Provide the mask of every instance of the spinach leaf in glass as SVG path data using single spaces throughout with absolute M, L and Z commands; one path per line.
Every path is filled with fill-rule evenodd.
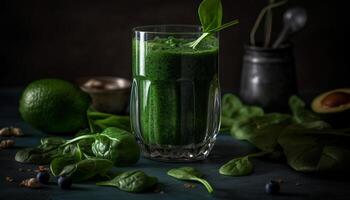
M 204 179 L 203 178 L 203 174 L 197 170 L 191 167 L 180 167 L 182 168 L 177 168 L 169 170 L 167 173 L 168 175 L 180 180 L 184 180 L 195 181 L 202 183 L 205 186 L 209 193 L 213 193 L 213 189 L 209 183 L 209 182 Z
M 140 192 L 144 192 L 152 188 L 156 185 L 158 181 L 156 177 L 149 176 L 145 173 L 144 172 L 139 170 L 134 170 L 136 171 L 131 171 L 125 172 L 117 176 L 111 180 L 97 183 L 96 185 L 101 186 L 110 186 L 119 188 L 121 190 L 129 192 L 136 192 L 134 193 Z

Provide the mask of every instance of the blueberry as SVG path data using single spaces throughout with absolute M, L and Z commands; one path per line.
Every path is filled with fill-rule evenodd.
M 268 182 L 265 186 L 265 189 L 266 193 L 271 194 L 277 194 L 280 190 L 280 186 L 278 182 L 274 181 L 272 181 Z
M 61 189 L 65 190 L 70 189 L 71 185 L 72 185 L 72 181 L 70 177 L 60 176 L 58 179 L 58 184 Z
M 48 183 L 50 178 L 50 174 L 47 172 L 38 172 L 36 176 L 37 181 L 38 181 L 43 184 L 47 184 Z

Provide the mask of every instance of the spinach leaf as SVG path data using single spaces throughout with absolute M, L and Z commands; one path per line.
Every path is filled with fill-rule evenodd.
M 67 165 L 70 165 L 75 163 L 79 161 L 78 160 L 76 157 L 72 156 L 60 156 L 62 157 L 58 157 L 52 160 L 50 164 L 50 169 L 51 173 L 55 176 L 58 176 Z
M 126 131 L 115 127 L 111 127 L 105 129 L 102 133 L 98 134 L 92 134 L 82 135 L 78 137 L 72 139 L 66 142 L 63 146 L 64 146 L 84 140 L 87 140 L 85 145 L 88 146 L 90 143 L 92 152 L 95 157 L 100 158 L 111 160 L 115 165 L 128 165 L 136 163 L 139 159 L 140 155 L 140 150 L 138 145 L 133 135 Z M 92 155 L 84 153 L 84 156 L 88 158 Z M 92 144 L 90 142 L 91 138 L 94 140 Z
M 91 158 L 91 159 L 82 160 L 78 162 L 73 164 L 67 165 L 63 168 L 59 174 L 59 176 L 68 176 L 75 182 L 85 181 L 94 177 L 97 175 L 101 175 L 103 176 L 105 174 L 112 168 L 113 164 L 110 160 L 104 159 L 95 158 Z
M 269 152 L 261 152 L 257 153 L 251 154 L 245 156 L 233 159 L 228 162 L 222 166 L 220 167 L 219 172 L 220 174 L 230 176 L 244 176 L 248 175 L 252 173 L 254 169 L 253 163 L 248 159 L 251 157 L 256 157 L 265 155 Z
M 253 117 L 262 116 L 264 115 L 264 112 L 262 108 L 255 106 L 245 106 L 241 108 L 238 111 L 237 116 L 235 116 L 235 117 L 246 118 L 248 119 Z
M 83 139 L 77 142 L 77 144 L 79 147 L 81 151 L 84 158 L 87 158 L 94 157 L 94 155 L 92 149 L 92 144 L 94 143 L 94 139 L 90 138 L 86 138 L 88 139 Z
M 243 176 L 251 174 L 253 171 L 253 165 L 249 159 L 249 157 L 248 156 L 244 156 L 244 157 L 232 159 L 232 160 L 220 167 L 219 172 L 219 173 L 223 175 L 234 176 Z
M 110 160 L 116 165 L 128 165 L 136 163 L 139 159 L 140 155 L 140 150 L 138 145 L 133 135 L 126 131 L 116 128 L 113 127 L 105 129 L 101 134 L 96 135 L 95 141 L 92 145 L 92 150 L 95 156 L 99 158 L 102 158 Z
M 318 164 L 317 169 L 322 172 L 329 173 L 342 172 L 346 172 L 349 170 L 350 166 L 350 149 L 343 146 L 334 146 L 328 145 L 323 148 L 322 155 Z
M 270 113 L 263 116 L 254 117 L 246 121 L 238 121 L 232 126 L 231 131 L 231 135 L 237 139 L 246 140 L 253 144 L 258 148 L 264 151 L 271 152 L 275 150 L 278 146 L 277 140 L 282 130 L 289 124 L 291 120 L 291 116 L 286 114 L 274 113 Z
M 158 181 L 156 177 L 149 176 L 145 173 L 144 172 L 139 170 L 134 170 L 136 171 L 131 171 L 125 172 L 117 176 L 111 180 L 102 182 L 96 183 L 96 185 L 101 186 L 111 186 L 119 188 L 121 190 L 129 192 L 142 192 L 146 191 L 150 189 L 156 185 Z
M 81 139 L 77 141 L 77 144 L 79 147 L 83 156 L 83 157 L 87 158 L 94 157 L 92 150 L 92 145 L 95 140 L 95 137 L 86 137 L 88 138 Z M 87 129 L 79 132 L 75 135 L 75 138 L 77 138 L 81 136 L 89 135 L 93 135 L 95 136 L 97 134 L 93 134 L 88 130 Z
M 42 137 L 40 141 L 43 148 L 43 146 L 58 146 L 66 142 L 67 141 L 63 138 L 59 137 L 43 137 L 43 139 Z
M 83 154 L 78 144 L 70 144 L 63 149 L 63 152 L 61 156 L 53 159 L 50 164 L 50 169 L 51 173 L 55 176 L 58 176 L 61 172 L 65 166 L 73 164 L 78 162 L 82 160 L 83 158 Z
M 223 14 L 221 0 L 203 0 L 198 9 L 198 14 L 203 28 L 203 32 L 206 32 L 215 28 L 221 26 L 222 20 L 222 16 Z
M 209 193 L 211 193 L 213 192 L 213 188 L 211 186 L 206 180 L 202 178 L 204 176 L 199 171 L 191 167 L 182 167 L 180 168 L 172 169 L 167 172 L 168 175 L 180 180 L 185 180 L 196 181 L 201 183 L 205 186 Z
M 239 98 L 236 96 L 232 94 L 225 94 L 222 99 L 222 116 L 230 118 L 237 112 L 239 111 L 239 109 L 243 107 L 243 105 Z
M 222 7 L 221 0 L 203 0 L 200 5 L 198 9 L 198 13 L 200 21 L 202 25 L 203 34 L 196 40 L 192 42 L 188 43 L 189 46 L 195 49 L 198 44 L 203 40 L 213 33 L 221 30 L 228 27 L 235 25 L 239 23 L 238 20 L 234 20 L 229 22 L 222 25 L 222 21 L 223 11 Z
M 65 140 L 61 138 L 57 137 L 49 137 L 41 139 L 41 144 L 36 147 L 29 148 L 23 149 L 18 151 L 15 156 L 15 160 L 19 162 L 24 163 L 38 164 L 43 165 L 48 164 L 56 157 L 60 156 L 61 152 L 59 148 L 61 144 L 63 144 Z
M 322 121 L 317 121 L 313 122 L 308 122 L 300 124 L 294 124 L 287 127 L 279 137 L 278 142 L 281 146 L 289 164 L 294 170 L 304 172 L 316 172 L 314 171 L 333 173 L 346 172 L 350 161 L 348 156 L 350 151 L 348 145 L 350 142 L 350 136 L 348 133 L 330 129 L 330 127 L 325 125 Z
M 306 104 L 297 96 L 290 97 L 289 101 L 289 105 L 293 115 L 274 113 L 265 114 L 256 110 L 257 114 L 253 114 L 252 110 L 243 105 L 238 98 L 229 94 L 224 96 L 222 108 L 227 110 L 222 110 L 222 114 L 223 124 L 227 127 L 231 126 L 230 133 L 237 139 L 248 141 L 264 152 L 269 152 L 270 156 L 277 157 L 281 157 L 281 151 L 286 158 L 287 162 L 294 170 L 304 172 L 311 172 L 344 173 L 348 171 L 350 161 L 349 157 L 350 150 L 349 146 L 350 140 L 350 128 L 346 129 L 334 129 L 327 123 L 314 113 L 306 108 Z M 253 155 L 248 155 L 243 157 L 233 159 L 221 167 L 219 171 L 221 174 L 237 176 L 238 175 L 246 175 L 252 172 L 253 167 L 249 159 Z
M 289 98 L 289 106 L 293 114 L 293 116 L 294 120 L 298 123 L 309 122 L 321 120 L 321 118 L 311 111 L 305 108 L 305 102 L 303 101 L 298 97 L 294 95 Z
M 222 104 L 222 108 L 221 127 L 223 128 L 227 128 L 231 129 L 233 125 L 237 126 L 237 125 L 250 120 L 251 118 L 264 115 L 264 111 L 260 107 L 254 106 L 247 106 L 242 104 L 238 97 L 232 94 L 225 94 L 223 97 Z
M 87 112 L 87 115 L 91 132 L 100 132 L 109 127 L 114 127 L 125 130 L 130 132 L 131 130 L 130 120 L 129 116 L 120 116 L 107 113 L 104 113 L 98 112 L 91 108 L 89 108 Z
M 39 148 L 34 148 L 29 148 L 23 149 L 18 151 L 15 156 L 15 160 L 18 162 L 25 163 L 37 164 L 42 165 L 49 164 L 54 157 L 58 154 L 58 152 L 53 150 L 46 150 Z

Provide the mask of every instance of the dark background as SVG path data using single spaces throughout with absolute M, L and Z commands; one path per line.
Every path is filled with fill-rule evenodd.
M 131 28 L 136 26 L 150 24 L 198 24 L 197 7 L 201 0 L 129 0 L 125 1 L 109 0 L 1 0 L 1 18 L 0 69 L 1 74 L 0 87 L 17 86 L 22 86 L 36 79 L 52 77 L 74 80 L 78 77 L 94 75 L 112 75 L 130 78 L 131 74 Z M 345 45 L 345 39 L 348 17 L 345 17 L 345 3 L 338 2 L 311 0 L 291 0 L 289 5 L 301 5 L 305 7 L 309 14 L 308 26 L 294 38 L 298 83 L 300 90 L 323 90 L 348 86 L 350 73 Z M 222 88 L 226 90 L 237 90 L 239 86 L 243 46 L 248 40 L 251 28 L 261 8 L 266 4 L 267 0 L 222 0 L 224 9 L 224 22 L 236 18 L 240 19 L 240 25 L 221 32 L 220 69 Z M 287 6 L 283 6 L 275 15 L 274 27 L 275 37 L 281 26 L 281 12 L 285 10 Z

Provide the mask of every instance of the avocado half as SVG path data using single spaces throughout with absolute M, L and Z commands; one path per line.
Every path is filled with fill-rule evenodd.
M 329 91 L 328 91 L 317 96 L 312 102 L 311 107 L 314 112 L 319 114 L 322 118 L 328 122 L 334 127 L 350 127 L 349 121 L 350 113 L 350 88 L 341 88 Z

